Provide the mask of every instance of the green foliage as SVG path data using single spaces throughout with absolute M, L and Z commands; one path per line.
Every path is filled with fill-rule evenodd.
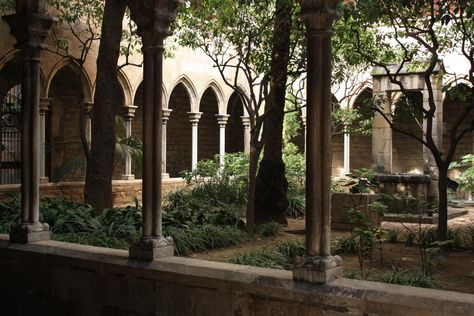
M 295 257 L 304 255 L 305 247 L 303 243 L 296 241 L 287 241 L 285 242 L 279 243 L 274 247 L 263 248 L 234 255 L 228 262 L 237 264 L 276 269 L 290 269 Z
M 354 235 L 350 233 L 350 235 L 342 237 L 338 239 L 332 244 L 332 248 L 331 252 L 338 255 L 345 254 L 356 254 L 358 250 L 358 242 Z
M 348 181 L 342 185 L 348 187 L 350 192 L 355 194 L 360 193 L 370 193 L 378 188 L 378 182 L 375 174 L 372 170 L 364 168 L 352 170 L 351 174 L 347 175 Z
M 255 230 L 257 234 L 263 237 L 276 236 L 281 229 L 279 223 L 275 222 L 267 222 L 269 223 L 264 223 L 256 226 Z
M 455 179 L 459 182 L 461 190 L 468 192 L 474 192 L 474 154 L 470 154 L 462 157 L 459 162 L 454 162 L 450 165 L 450 169 L 461 168 L 459 169 L 464 169 L 462 173 Z
M 185 256 L 196 252 L 200 252 L 211 249 L 226 247 L 238 244 L 247 239 L 246 234 L 241 229 L 231 226 L 201 225 L 203 226 L 191 226 L 185 229 L 171 226 L 165 227 L 163 231 L 165 236 L 172 236 L 175 246 L 175 254 L 178 256 Z
M 6 14 L 14 10 L 15 8 L 15 0 L 3 0 L 1 1 L 0 2 L 0 15 Z
M 414 273 L 407 269 L 402 269 L 393 267 L 393 271 L 380 274 L 373 280 L 384 283 L 393 284 L 403 285 L 415 287 L 428 288 L 436 288 L 440 286 L 432 276 L 428 276 L 418 271 Z

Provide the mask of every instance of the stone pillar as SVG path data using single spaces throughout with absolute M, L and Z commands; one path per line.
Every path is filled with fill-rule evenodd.
M 246 154 L 250 154 L 250 150 L 251 130 L 251 126 L 250 117 L 244 116 L 241 117 L 244 128 L 244 151 Z
M 226 126 L 228 122 L 230 115 L 223 114 L 220 114 L 216 115 L 219 127 L 220 132 L 219 136 L 219 158 L 221 167 L 225 166 L 225 156 L 226 148 L 225 150 L 226 138 Z
M 85 113 L 85 136 L 88 144 L 89 150 L 91 146 L 92 136 L 92 119 L 91 117 L 94 104 L 93 102 L 86 102 L 84 103 Z
M 170 118 L 172 111 L 171 109 L 163 109 L 162 118 L 162 177 L 165 178 L 169 178 L 169 174 L 167 172 L 167 124 Z
M 345 128 L 344 126 L 344 174 L 346 175 L 350 173 L 350 134 L 348 131 L 347 125 Z
M 164 38 L 173 34 L 168 28 L 176 16 L 176 12 L 179 4 L 183 3 L 183 0 L 137 0 L 130 2 L 129 6 L 132 20 L 137 24 L 138 33 L 142 39 L 142 43 L 144 78 L 143 85 L 144 89 L 143 98 L 143 170 L 142 193 L 143 204 L 142 219 L 142 235 L 139 241 L 130 247 L 130 258 L 133 259 L 150 261 L 161 257 L 174 256 L 174 247 L 172 238 L 164 238 L 162 231 L 162 106 L 163 101 L 162 96 L 163 68 Z
M 41 98 L 40 103 L 40 134 L 41 152 L 40 175 L 40 183 L 48 183 L 49 179 L 46 175 L 46 116 L 49 110 L 50 106 L 51 99 L 47 98 Z
M 393 162 L 392 161 L 393 156 L 392 151 L 392 130 L 389 124 L 380 113 L 375 112 L 372 126 L 373 130 L 372 135 L 372 156 L 377 171 L 383 173 L 392 173 Z M 381 77 L 373 77 L 373 93 L 374 101 L 388 117 L 391 117 L 391 108 L 392 104 L 391 99 L 391 94 L 386 92 L 385 88 L 383 86 Z
M 298 258 L 294 268 L 293 275 L 296 280 L 302 280 L 317 283 L 326 283 L 342 276 L 342 261 L 340 257 L 331 255 L 330 248 L 331 204 L 331 172 L 332 168 L 331 145 L 331 47 L 332 25 L 336 15 L 336 8 L 338 0 L 300 0 L 302 16 L 306 24 L 308 45 L 307 53 L 308 57 L 307 76 L 307 126 L 308 130 L 306 162 L 307 166 L 306 177 L 306 256 Z
M 435 75 L 431 77 L 434 101 L 436 105 L 436 111 L 433 119 L 432 134 L 433 140 L 439 150 L 443 151 L 443 105 L 442 78 Z M 433 156 L 430 150 L 425 146 L 423 146 L 424 173 L 430 176 L 431 181 L 429 181 L 428 194 L 427 200 L 430 203 L 436 204 L 439 197 L 438 185 L 439 179 L 439 173 Z M 427 86 L 425 82 L 423 93 L 423 106 L 427 111 L 429 108 L 429 94 Z M 423 130 L 427 132 L 427 122 L 424 117 L 423 124 Z M 426 140 L 426 135 L 424 135 L 424 136 Z
M 305 116 L 303 116 L 301 117 L 302 121 L 304 137 L 304 153 L 306 154 L 307 135 L 307 117 Z
M 23 67 L 22 85 L 21 156 L 21 223 L 13 227 L 10 234 L 10 241 L 16 243 L 26 243 L 49 239 L 49 225 L 41 223 L 39 219 L 40 180 L 41 160 L 42 153 L 41 148 L 40 109 L 40 54 L 44 46 L 44 41 L 51 29 L 54 19 L 46 15 L 45 8 L 45 0 L 30 1 L 24 0 L 16 0 L 16 14 L 2 17 L 10 27 L 11 33 L 17 40 L 16 47 L 21 50 Z
M 136 109 L 139 107 L 131 105 L 130 105 L 123 107 L 123 108 L 125 123 L 126 133 L 126 137 L 128 138 L 132 136 L 132 125 L 133 119 L 135 115 Z M 135 179 L 135 175 L 132 172 L 132 159 L 131 154 L 127 152 L 125 155 L 125 171 L 121 178 L 123 179 L 121 180 L 126 180 L 130 181 Z
M 194 170 L 197 168 L 198 160 L 198 127 L 199 121 L 203 113 L 199 112 L 190 112 L 188 113 L 190 121 L 192 125 L 192 170 Z

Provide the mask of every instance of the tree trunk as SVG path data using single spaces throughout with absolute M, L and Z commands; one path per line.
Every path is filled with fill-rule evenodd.
M 115 147 L 115 117 L 117 110 L 122 104 L 121 90 L 117 75 L 117 68 L 122 30 L 122 24 L 127 4 L 127 0 L 106 0 L 102 25 L 102 32 L 97 62 L 97 71 L 96 90 L 92 115 L 92 139 L 90 155 L 87 161 L 86 178 L 84 193 L 86 202 L 99 210 L 112 207 L 112 181 L 114 165 Z
M 256 135 L 251 135 L 250 147 L 249 170 L 249 177 L 248 196 L 247 200 L 246 223 L 246 229 L 248 233 L 254 233 L 255 211 L 256 184 L 257 171 L 258 167 L 258 161 L 260 156 L 261 150 L 258 149 L 256 143 L 257 145 L 258 140 Z
M 437 237 L 439 241 L 444 241 L 448 239 L 448 212 L 447 189 L 447 178 L 448 168 L 444 166 L 438 166 L 439 171 L 438 194 L 439 192 L 438 207 L 438 224 Z
M 285 112 L 286 90 L 290 45 L 290 38 L 292 22 L 291 15 L 293 3 L 287 0 L 277 0 L 276 5 L 276 10 L 273 34 L 273 46 L 271 66 L 270 93 L 265 105 L 266 114 L 263 129 L 264 155 L 260 165 L 256 182 L 255 222 L 260 223 L 272 221 L 278 222 L 282 224 L 287 224 L 285 212 L 288 207 L 287 193 L 288 189 L 288 183 L 285 174 L 285 166 L 282 159 L 283 135 L 283 123 Z

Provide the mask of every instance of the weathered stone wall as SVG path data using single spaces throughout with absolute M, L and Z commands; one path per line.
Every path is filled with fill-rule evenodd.
M 412 138 L 393 131 L 392 136 L 392 148 L 393 152 L 392 156 L 393 162 L 393 173 L 412 173 L 416 170 L 418 173 L 423 171 L 424 167 L 423 158 L 423 144 Z M 422 138 L 422 132 L 413 119 L 412 121 L 404 123 L 402 128 L 408 131 L 412 131 Z
M 331 203 L 331 227 L 334 229 L 339 229 L 350 230 L 353 226 L 350 222 L 349 217 L 349 213 L 351 209 L 355 208 L 360 211 L 365 213 L 365 214 L 373 223 L 377 223 L 380 219 L 375 213 L 371 211 L 371 204 L 380 199 L 380 195 L 376 194 L 362 194 L 340 193 L 333 193 Z
M 389 212 L 402 213 L 417 213 L 426 211 L 428 199 L 428 191 L 430 179 L 428 175 L 381 175 L 378 177 L 380 193 L 391 195 L 396 195 L 401 198 L 390 201 L 385 201 L 385 204 L 389 207 Z M 417 199 L 418 203 L 414 203 L 413 199 Z
M 344 173 L 344 135 L 342 134 L 337 134 L 339 135 L 334 135 L 332 138 L 332 175 L 335 176 L 342 176 Z
M 105 316 L 199 315 L 280 316 L 299 315 L 341 316 L 345 315 L 400 316 L 414 315 L 423 316 L 471 316 L 474 309 L 474 295 L 352 280 L 340 279 L 326 285 L 318 285 L 293 281 L 291 272 L 173 257 L 162 259 L 149 263 L 141 263 L 128 260 L 127 252 L 123 251 L 54 242 L 40 242 L 27 245 L 9 244 L 4 234 L 0 241 L 0 302 L 3 314 L 11 316 L 37 315 L 60 316 L 98 315 Z
M 55 198 L 60 197 L 77 202 L 83 202 L 83 198 L 84 182 L 68 182 L 66 183 L 53 183 L 41 184 L 40 189 L 42 197 L 50 197 Z M 141 201 L 142 187 L 142 180 L 128 181 L 116 180 L 118 181 L 113 181 L 113 200 L 114 206 L 118 207 L 128 205 L 133 205 L 136 197 Z M 20 191 L 20 185 L 0 185 L 0 202 L 5 202 L 11 199 L 14 195 L 19 197 Z M 173 179 L 163 179 L 163 194 L 165 195 L 184 187 L 187 185 L 185 181 L 179 178 Z

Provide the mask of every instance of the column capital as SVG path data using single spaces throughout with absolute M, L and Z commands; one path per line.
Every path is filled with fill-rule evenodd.
M 49 111 L 52 98 L 40 98 L 40 106 L 39 104 L 40 110 L 40 114 L 43 115 L 44 115 Z
M 307 27 L 309 34 L 321 32 L 330 32 L 332 28 L 332 24 L 338 15 L 336 9 L 338 4 L 341 0 L 299 0 L 301 7 L 301 15 Z
M 94 105 L 94 103 L 92 102 L 84 102 L 84 108 L 87 116 L 91 115 Z
M 193 125 L 196 124 L 196 126 L 199 122 L 200 118 L 201 118 L 203 113 L 201 112 L 188 112 L 189 117 L 190 121 Z
M 301 120 L 304 127 L 308 126 L 307 125 L 307 117 L 305 116 L 301 116 Z
M 123 106 L 122 108 L 124 116 L 127 119 L 132 119 L 135 115 L 136 110 L 138 107 L 139 106 L 130 105 L 126 105 L 128 106 Z
M 172 35 L 172 31 L 169 29 L 170 25 L 175 19 L 177 14 L 177 10 L 180 5 L 184 3 L 184 0 L 136 0 L 130 2 L 129 6 L 132 20 L 137 24 L 138 32 L 141 37 L 152 39 L 154 43 L 157 40 L 162 40 Z
M 2 17 L 9 25 L 11 34 L 16 38 L 17 42 L 16 47 L 22 49 L 35 49 L 39 50 L 44 48 L 45 46 L 44 42 L 46 38 L 50 33 L 52 27 L 56 19 L 50 16 L 44 14 L 33 9 L 26 5 L 24 11 Z
M 168 120 L 169 121 L 171 114 L 174 111 L 171 109 L 163 109 L 162 112 L 162 122 L 163 124 L 167 124 Z
M 230 115 L 224 114 L 216 114 L 215 116 L 217 119 L 219 125 L 225 127 L 227 125 Z
M 241 116 L 241 119 L 244 126 L 249 126 L 251 125 L 250 121 L 250 117 L 248 116 Z

